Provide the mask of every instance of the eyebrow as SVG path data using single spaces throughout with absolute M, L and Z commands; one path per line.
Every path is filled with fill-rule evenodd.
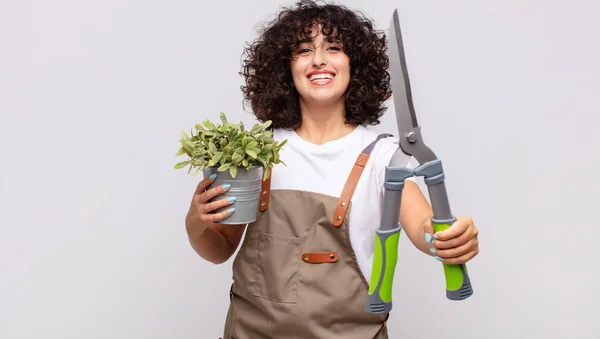
M 329 43 L 337 42 L 341 42 L 342 41 L 339 37 L 333 36 L 325 36 L 324 39 L 326 41 Z M 313 42 L 313 39 L 308 37 L 297 41 L 296 45 L 299 45 L 305 43 L 309 43 Z

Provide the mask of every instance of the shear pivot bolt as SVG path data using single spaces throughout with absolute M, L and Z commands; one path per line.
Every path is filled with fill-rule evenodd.
M 409 134 L 408 132 L 407 138 L 410 143 L 413 143 L 417 141 L 417 138 L 416 133 L 412 132 L 410 132 Z

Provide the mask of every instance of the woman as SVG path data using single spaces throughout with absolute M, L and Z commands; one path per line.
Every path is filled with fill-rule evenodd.
M 229 187 L 217 187 L 206 190 L 215 178 L 206 178 L 199 183 L 186 218 L 186 226 L 192 246 L 202 258 L 214 263 L 224 263 L 237 251 L 245 229 L 246 235 L 233 264 L 233 283 L 230 294 L 231 302 L 225 325 L 224 338 L 387 338 L 386 315 L 374 315 L 364 311 L 372 262 L 375 231 L 378 226 L 385 168 L 398 145 L 397 138 L 381 137 L 364 126 L 377 124 L 385 109 L 384 103 L 390 96 L 385 37 L 373 29 L 372 22 L 341 6 L 329 5 L 319 6 L 306 0 L 293 9 L 285 9 L 262 33 L 258 40 L 247 48 L 243 74 L 247 83 L 242 89 L 259 121 L 272 120 L 275 139 L 288 141 L 279 155 L 286 165 L 273 168 L 271 177 L 265 184 L 264 204 L 256 221 L 248 226 L 233 226 L 214 223 L 234 213 L 235 203 L 222 198 L 207 204 L 210 198 L 223 194 Z M 419 250 L 446 263 L 466 263 L 478 253 L 477 230 L 469 217 L 462 217 L 446 231 L 434 235 L 431 224 L 432 210 L 416 184 L 409 180 L 403 191 L 400 221 L 407 236 Z M 211 213 L 217 208 L 230 205 L 234 208 L 220 213 Z

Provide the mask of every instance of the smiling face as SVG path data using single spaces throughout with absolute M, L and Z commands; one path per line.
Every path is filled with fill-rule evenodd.
M 306 104 L 335 104 L 344 100 L 344 94 L 348 86 L 350 79 L 350 58 L 343 51 L 341 41 L 333 37 L 323 36 L 321 30 L 321 26 L 315 26 L 307 41 L 301 41 L 295 50 L 291 63 L 291 71 L 294 84 L 300 96 L 300 101 Z

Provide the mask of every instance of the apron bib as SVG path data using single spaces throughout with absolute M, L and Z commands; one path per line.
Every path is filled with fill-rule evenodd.
M 243 243 L 233 263 L 233 282 L 223 338 L 232 339 L 334 339 L 338 338 L 351 339 L 387 339 L 386 314 L 373 315 L 365 311 L 368 285 L 358 266 L 349 236 L 349 223 L 350 199 L 375 144 L 382 138 L 391 135 L 385 134 L 380 136 L 360 153 L 339 198 L 317 193 L 294 190 L 280 190 L 270 191 L 270 178 L 263 182 L 260 212 L 256 221 L 248 225 Z

